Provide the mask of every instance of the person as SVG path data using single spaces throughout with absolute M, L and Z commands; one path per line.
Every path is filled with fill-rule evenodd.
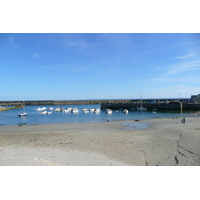
M 185 118 L 183 118 L 183 123 L 185 123 Z
M 199 118 L 199 114 L 198 112 L 198 116 Z

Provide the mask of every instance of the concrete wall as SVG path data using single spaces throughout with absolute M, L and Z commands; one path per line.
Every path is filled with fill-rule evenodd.
M 180 103 L 176 102 L 178 103 L 161 104 L 141 104 L 137 103 L 121 104 L 123 103 L 115 104 L 105 103 L 101 104 L 101 109 L 120 109 L 118 108 L 128 109 L 140 107 L 141 105 L 145 108 L 147 108 L 147 110 L 151 110 L 155 109 L 160 110 L 181 110 L 181 106 Z M 182 110 L 200 110 L 200 104 L 184 103 L 182 103 Z

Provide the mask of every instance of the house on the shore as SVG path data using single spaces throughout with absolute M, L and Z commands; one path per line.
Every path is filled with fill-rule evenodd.
M 200 103 L 200 94 L 196 95 L 192 95 L 191 97 L 191 101 L 194 103 Z

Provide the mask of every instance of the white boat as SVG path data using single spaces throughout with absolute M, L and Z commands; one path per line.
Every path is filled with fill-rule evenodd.
M 38 114 L 47 114 L 47 111 L 43 111 Z
M 20 117 L 25 116 L 27 116 L 27 113 L 24 112 L 17 115 Z
M 80 110 L 82 111 L 87 111 L 88 109 L 87 108 L 83 108 L 83 109 Z
M 35 109 L 37 111 L 42 111 L 46 109 L 46 107 L 42 107 L 41 109 L 40 107 Z
M 66 112 L 70 112 L 71 110 L 72 109 L 68 109 L 68 108 L 61 111 Z
M 37 111 L 42 111 L 43 109 L 39 107 L 39 108 L 34 109 Z
M 80 111 L 76 108 L 74 108 L 70 111 L 73 113 L 78 113 Z
M 89 111 L 94 112 L 95 110 L 95 108 L 91 108 L 90 110 L 89 108 Z
M 52 114 L 52 112 L 43 111 L 38 114 Z
M 106 114 L 112 114 L 112 110 L 108 109 L 106 110 Z
M 128 110 L 126 109 L 125 108 L 123 112 L 126 114 L 128 114 Z
M 88 110 L 84 110 L 83 113 L 89 113 L 89 111 Z
M 61 107 L 56 108 L 54 111 L 57 112 L 62 112 L 64 109 Z
M 139 110 L 143 111 L 147 110 L 147 108 L 143 108 L 142 106 L 139 108 L 136 109 Z
M 96 114 L 100 112 L 100 109 L 95 109 L 94 113 L 96 113 Z
M 48 110 L 53 110 L 53 107 L 49 107 L 51 108 L 48 108 Z
M 158 109 L 153 109 L 152 113 L 154 113 L 155 114 L 157 110 Z
M 18 115 L 19 117 L 26 116 L 29 114 L 25 112 L 25 105 L 24 107 L 23 105 L 24 111 L 24 112 L 19 113 Z

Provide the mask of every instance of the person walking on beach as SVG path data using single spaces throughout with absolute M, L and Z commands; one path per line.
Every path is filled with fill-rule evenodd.
M 181 118 L 181 123 L 185 123 L 185 118 L 183 118 L 182 120 Z

